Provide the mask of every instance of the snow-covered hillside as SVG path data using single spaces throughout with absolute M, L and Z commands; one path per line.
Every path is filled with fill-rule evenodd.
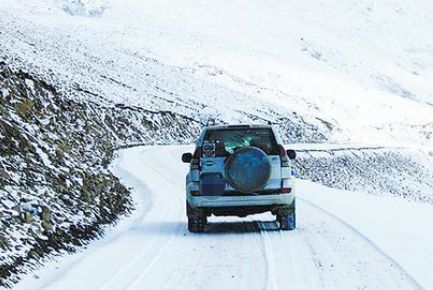
M 74 251 L 131 208 L 132 198 L 124 186 L 133 186 L 149 195 L 134 194 L 135 202 L 142 202 L 134 216 L 111 236 L 95 245 L 102 246 L 81 263 L 75 255 L 56 272 L 52 264 L 39 282 L 30 277 L 20 287 L 75 288 L 85 288 L 87 275 L 95 274 L 89 285 L 109 289 L 134 288 L 149 277 L 154 277 L 149 286 L 180 288 L 193 282 L 198 287 L 207 283 L 210 273 L 192 281 L 188 271 L 196 271 L 195 265 L 168 264 L 172 260 L 187 261 L 180 250 L 173 255 L 155 245 L 190 246 L 191 262 L 215 271 L 217 266 L 202 261 L 202 257 L 216 259 L 234 242 L 252 243 L 252 248 L 237 246 L 238 256 L 222 265 L 249 258 L 266 269 L 258 273 L 254 267 L 239 270 L 234 278 L 217 271 L 225 284 L 219 286 L 241 288 L 249 283 L 276 289 L 289 278 L 300 288 L 349 289 L 353 288 L 404 289 L 418 286 L 433 287 L 428 265 L 432 261 L 431 236 L 408 226 L 409 221 L 427 229 L 433 201 L 433 17 L 433 2 L 426 0 L 359 1 L 355 0 L 264 1 L 260 0 L 216 1 L 202 0 L 0 0 L 0 251 L 0 287 L 9 286 L 20 278 L 21 273 L 42 262 L 49 252 Z M 150 152 L 133 149 L 124 152 L 114 173 L 106 169 L 116 148 L 137 145 L 192 143 L 202 125 L 216 123 L 274 123 L 288 145 L 298 141 L 299 157 L 295 164 L 301 177 L 329 186 L 358 192 L 336 191 L 306 182 L 300 184 L 305 196 L 301 208 L 301 229 L 291 236 L 264 231 L 273 223 L 237 223 L 231 228 L 222 223 L 215 226 L 215 234 L 203 239 L 184 236 L 183 201 L 180 182 L 184 173 L 178 162 L 179 149 L 154 148 Z M 163 206 L 168 196 L 146 189 L 158 182 L 178 193 L 177 200 L 168 203 L 173 213 Z M 149 243 L 140 256 L 121 268 L 105 262 L 107 257 L 122 262 L 133 256 L 145 238 Z M 388 213 L 376 227 L 373 216 L 363 220 L 358 201 L 379 215 L 382 209 Z M 275 255 L 289 252 L 306 261 L 300 269 L 290 263 L 290 255 L 277 261 Z M 213 240 L 207 251 L 195 251 L 197 242 Z M 168 170 L 175 181 L 161 181 L 158 170 Z M 328 216 L 321 211 L 328 201 L 338 199 Z M 408 209 L 409 218 L 398 228 L 401 209 Z M 168 154 L 175 165 L 160 163 L 162 153 Z M 126 256 L 105 256 L 113 250 L 127 250 Z M 107 266 L 102 273 L 88 272 L 102 262 Z M 415 234 L 425 249 L 418 248 L 408 237 Z M 218 233 L 228 229 L 234 237 L 231 241 Z M 130 274 L 129 280 L 112 274 L 117 271 Z M 172 276 L 167 278 L 161 269 L 168 265 Z M 237 231 L 250 231 L 254 232 L 237 237 Z M 122 186 L 115 175 L 126 177 Z M 306 274 L 315 277 L 307 284 Z M 403 237 L 402 245 L 393 241 Z M 129 166 L 143 172 L 131 172 Z M 126 235 L 117 234 L 124 228 Z
M 24 60 L 27 67 L 31 67 L 47 77 L 55 75 L 56 81 L 73 95 L 79 94 L 92 99 L 102 97 L 111 101 L 138 105 L 145 108 L 175 111 L 202 120 L 215 119 L 230 122 L 257 120 L 312 125 L 314 129 L 336 140 L 367 142 L 387 142 L 396 141 L 432 143 L 425 135 L 433 127 L 433 108 L 426 103 L 433 103 L 433 64 L 432 23 L 433 3 L 424 0 L 412 1 L 402 0 L 383 3 L 351 1 L 199 1 L 141 1 L 135 0 L 115 1 L 67 0 L 15 1 L 2 0 L 0 5 L 1 41 L 0 48 L 3 55 Z
M 187 118 L 168 112 L 157 112 L 125 106 L 103 106 L 97 102 L 72 100 L 60 94 L 54 87 L 32 75 L 21 71 L 13 71 L 0 61 L 0 231 L 0 288 L 17 279 L 16 274 L 26 266 L 38 264 L 49 252 L 73 252 L 76 246 L 80 246 L 101 233 L 103 225 L 112 223 L 121 215 L 131 211 L 131 199 L 128 191 L 107 168 L 112 159 L 114 149 L 124 143 L 178 143 L 190 140 L 197 134 L 199 125 Z

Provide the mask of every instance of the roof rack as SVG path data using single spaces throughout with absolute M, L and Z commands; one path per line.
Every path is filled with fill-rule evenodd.
M 234 129 L 240 129 L 251 128 L 251 125 L 228 125 L 227 128 Z
M 264 128 L 270 128 L 271 126 L 272 125 L 258 124 L 254 124 L 250 125 L 244 124 L 241 124 L 237 125 L 220 125 L 206 126 L 205 129 L 210 130 L 215 130 L 234 129 L 245 129 Z

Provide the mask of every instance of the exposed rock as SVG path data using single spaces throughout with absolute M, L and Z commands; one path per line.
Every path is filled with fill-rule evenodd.
M 433 160 L 432 152 L 416 149 L 373 148 L 360 150 L 353 149 L 337 150 L 323 150 L 300 152 L 295 162 L 298 173 L 302 178 L 321 183 L 327 186 L 346 190 L 367 192 L 378 195 L 389 194 L 399 196 L 414 201 L 433 204 L 433 171 L 431 167 Z
M 42 207 L 41 217 L 42 221 L 49 222 L 50 222 L 51 218 L 51 211 L 46 207 Z
M 28 212 L 24 212 L 23 214 L 22 212 L 22 221 L 26 223 L 32 223 L 33 219 L 33 218 L 32 214 Z
M 1 169 L 0 170 L 0 179 L 7 181 L 11 180 L 10 179 L 10 175 L 5 170 Z
M 53 228 L 53 227 L 50 222 L 48 222 L 44 220 L 41 223 L 41 225 L 45 232 L 51 232 Z
M 115 222 L 119 215 L 128 213 L 132 208 L 129 192 L 107 169 L 116 148 L 130 144 L 148 144 L 193 141 L 202 124 L 185 117 L 169 112 L 156 112 L 112 104 L 102 105 L 96 102 L 82 101 L 61 95 L 53 86 L 30 74 L 22 71 L 13 71 L 4 63 L 0 63 L 0 172 L 0 194 L 2 198 L 0 205 L 0 238 L 0 246 L 7 255 L 0 256 L 0 287 L 9 286 L 18 278 L 18 274 L 29 264 L 37 264 L 39 259 L 51 251 L 62 249 L 73 252 L 74 246 L 85 244 L 88 240 L 99 236 L 102 225 Z M 28 241 L 24 244 L 19 240 L 11 237 L 23 236 Z

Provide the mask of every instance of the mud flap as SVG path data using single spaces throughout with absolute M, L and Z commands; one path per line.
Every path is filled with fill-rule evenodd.
M 294 213 L 296 209 L 295 198 L 292 203 L 293 204 L 291 204 L 287 206 L 282 206 L 278 208 L 274 214 L 284 215 Z
M 189 205 L 188 201 L 186 204 L 187 210 L 187 217 L 190 218 L 194 218 L 194 219 L 203 217 L 204 215 L 204 209 L 200 208 L 193 208 Z

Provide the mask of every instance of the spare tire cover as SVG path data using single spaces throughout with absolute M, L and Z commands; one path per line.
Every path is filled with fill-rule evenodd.
M 225 174 L 228 182 L 234 189 L 243 193 L 250 193 L 262 189 L 268 181 L 270 177 L 272 168 L 270 160 L 264 151 L 256 147 L 244 147 L 237 150 L 231 155 L 227 159 L 225 167 Z

